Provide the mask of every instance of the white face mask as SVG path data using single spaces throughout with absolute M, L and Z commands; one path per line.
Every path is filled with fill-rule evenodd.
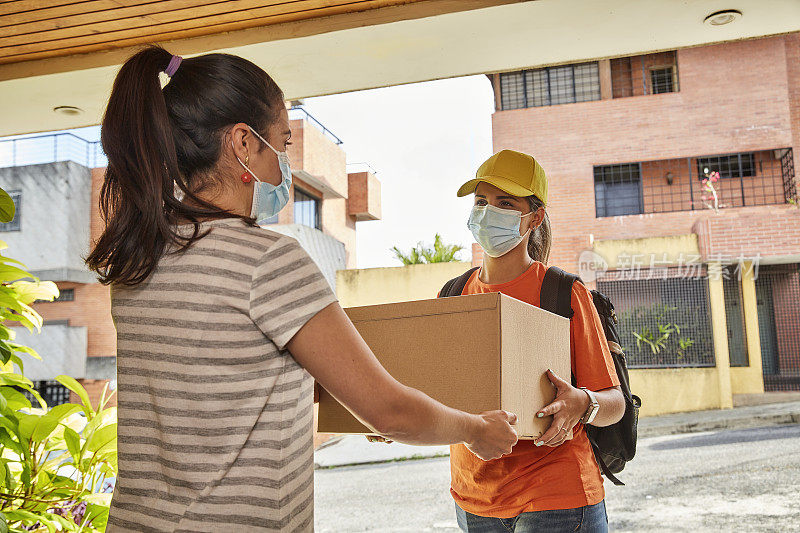
M 533 213 L 522 215 L 519 211 L 503 209 L 490 205 L 473 207 L 467 224 L 474 237 L 487 255 L 491 257 L 499 257 L 513 249 L 530 234 L 530 229 L 522 236 L 519 231 L 522 218 Z
M 282 177 L 281 185 L 276 186 L 259 179 L 252 170 L 237 157 L 238 162 L 255 178 L 252 206 L 250 216 L 256 219 L 256 224 L 261 224 L 281 211 L 288 203 L 290 186 L 292 182 L 292 176 L 287 152 L 279 152 L 252 128 L 248 126 L 251 132 L 277 155 Z

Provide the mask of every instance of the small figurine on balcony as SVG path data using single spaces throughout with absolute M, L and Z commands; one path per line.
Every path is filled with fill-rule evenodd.
M 719 195 L 713 184 L 719 180 L 720 176 L 719 171 L 709 172 L 709 168 L 704 168 L 704 175 L 707 177 L 702 180 L 703 188 L 703 195 L 700 197 L 706 208 L 712 209 L 716 212 L 718 212 L 719 208 L 726 207 L 726 205 L 719 202 Z M 705 193 L 711 193 L 710 195 Z

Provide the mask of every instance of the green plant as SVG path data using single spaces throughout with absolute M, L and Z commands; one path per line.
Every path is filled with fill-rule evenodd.
M 635 344 L 636 349 L 629 354 L 633 366 L 655 366 L 681 364 L 704 364 L 706 352 L 709 348 L 708 343 L 702 340 L 708 336 L 708 323 L 707 314 L 701 309 L 691 306 L 680 307 L 658 303 L 638 307 L 619 313 L 620 324 L 619 329 L 623 346 Z
M 407 253 L 402 252 L 397 246 L 393 247 L 392 250 L 397 258 L 405 265 L 429 263 L 454 262 L 459 260 L 454 256 L 464 248 L 458 245 L 447 245 L 442 242 L 441 236 L 437 233 L 434 240 L 433 247 L 429 247 L 420 242 Z
M 111 496 L 105 479 L 116 477 L 116 408 L 107 408 L 109 397 L 104 389 L 98 408 L 94 409 L 84 388 L 72 377 L 58 376 L 58 380 L 82 399 L 80 404 L 64 404 L 49 408 L 35 389 L 32 382 L 24 376 L 24 362 L 19 354 L 41 359 L 33 349 L 14 342 L 16 332 L 7 324 L 18 323 L 31 331 L 41 332 L 42 318 L 31 306 L 37 300 L 51 301 L 59 295 L 55 283 L 40 280 L 27 272 L 19 261 L 0 255 L 0 533 L 31 531 L 104 531 Z M 7 222 L 14 217 L 13 201 L 9 207 L 8 195 L 0 188 L 0 221 Z M 0 251 L 8 246 L 0 241 Z M 34 399 L 37 405 L 32 405 L 30 398 Z

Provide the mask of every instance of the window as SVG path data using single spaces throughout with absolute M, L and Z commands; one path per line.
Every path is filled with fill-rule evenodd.
M 14 217 L 9 223 L 0 223 L 0 231 L 20 231 L 21 203 L 21 191 L 11 191 L 7 194 L 12 198 L 16 208 Z
M 673 67 L 651 69 L 651 81 L 652 93 L 655 94 L 674 92 L 673 73 Z
M 677 56 L 675 51 L 674 51 L 610 59 L 612 93 L 612 97 L 617 98 L 676 92 L 679 90 Z
M 321 230 L 320 211 L 320 200 L 297 188 L 294 189 L 294 219 L 295 223 L 304 225 Z
M 596 206 L 596 217 L 602 217 L 636 214 L 643 213 L 640 173 L 641 169 L 638 163 L 600 166 L 594 167 L 595 194 Z
M 588 63 L 500 74 L 501 108 L 504 110 L 554 105 L 595 100 L 600 100 L 600 89 L 598 63 Z
M 59 295 L 54 301 L 57 302 L 70 301 L 74 301 L 74 289 L 61 289 Z
M 53 407 L 61 404 L 68 403 L 70 398 L 70 391 L 60 383 L 54 380 L 48 380 L 44 381 L 33 381 L 33 388 L 38 392 L 49 407 Z M 38 407 L 38 401 L 29 393 L 23 389 L 17 389 L 25 395 L 31 402 L 33 406 Z
M 708 173 L 716 171 L 720 173 L 720 178 L 734 178 L 751 177 L 755 176 L 755 168 L 754 153 L 741 153 L 732 155 L 707 157 L 697 158 L 697 164 L 698 176 L 702 181 L 706 176 L 706 169 L 708 169 Z

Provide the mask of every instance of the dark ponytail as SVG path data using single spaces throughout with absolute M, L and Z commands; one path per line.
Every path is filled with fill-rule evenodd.
M 546 209 L 542 223 L 531 232 L 527 245 L 529 256 L 533 259 L 541 262 L 546 265 L 549 259 L 552 239 L 550 222 Z M 532 213 L 545 206 L 537 196 L 528 196 L 527 197 Z
M 161 47 L 151 46 L 139 52 L 126 61 L 116 77 L 101 128 L 101 143 L 109 162 L 100 194 L 101 215 L 106 227 L 86 260 L 88 266 L 99 274 L 101 283 L 135 286 L 147 279 L 170 244 L 178 245 L 177 251 L 183 251 L 207 233 L 199 234 L 199 219 L 237 217 L 254 226 L 254 219 L 224 210 L 199 198 L 196 193 L 215 185 L 222 185 L 212 172 L 219 162 L 224 134 L 227 127 L 242 121 L 263 132 L 276 121 L 283 105 L 283 94 L 273 80 L 259 67 L 243 58 L 226 54 L 211 54 L 185 59 L 162 91 L 159 75 L 169 64 L 172 55 Z M 194 222 L 194 232 L 190 237 L 179 234 L 175 225 L 182 219 Z M 176 189 L 184 200 L 189 198 L 196 207 L 183 203 L 176 195 Z

